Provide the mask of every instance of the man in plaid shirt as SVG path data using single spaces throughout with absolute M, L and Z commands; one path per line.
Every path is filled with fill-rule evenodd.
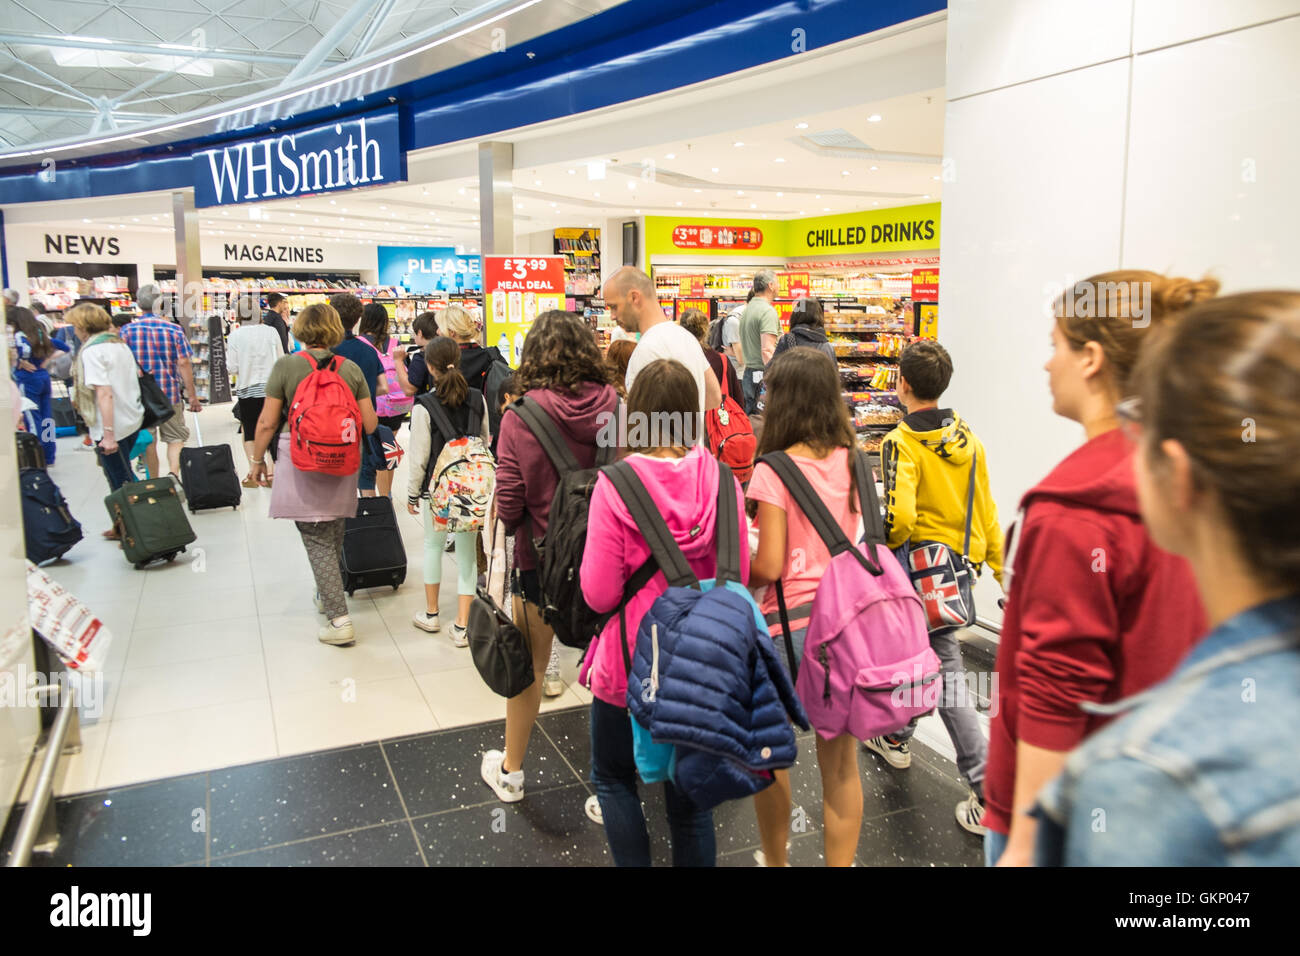
M 170 474 L 179 480 L 180 453 L 189 437 L 185 419 L 186 404 L 181 383 L 189 396 L 188 409 L 197 413 L 203 409 L 195 387 L 192 361 L 192 350 L 181 326 L 154 313 L 154 308 L 162 294 L 156 285 L 147 285 L 139 289 L 137 297 L 143 315 L 121 328 L 120 337 L 129 347 L 144 371 L 152 374 L 172 404 L 174 414 L 156 430 L 155 438 L 167 443 L 167 454 Z M 146 461 L 150 474 L 157 477 L 160 473 L 155 441 L 146 451 Z

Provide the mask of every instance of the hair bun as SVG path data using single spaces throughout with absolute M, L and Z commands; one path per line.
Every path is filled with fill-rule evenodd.
M 1193 280 L 1183 277 L 1169 277 L 1158 283 L 1153 290 L 1154 296 L 1165 312 L 1175 312 L 1184 310 L 1198 303 L 1212 298 L 1217 295 L 1220 287 L 1220 281 L 1211 277 L 1206 277 L 1199 280 Z

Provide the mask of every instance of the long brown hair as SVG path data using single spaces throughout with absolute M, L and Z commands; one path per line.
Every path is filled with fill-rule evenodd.
M 520 386 L 525 392 L 535 388 L 563 390 L 576 395 L 584 384 L 591 382 L 603 385 L 615 383 L 614 373 L 604 361 L 587 324 L 576 314 L 558 310 L 548 310 L 539 316 L 526 336 L 522 350 L 520 364 L 516 372 Z
M 34 360 L 41 361 L 48 357 L 54 350 L 44 326 L 30 309 L 20 306 L 14 306 L 7 309 L 7 321 L 18 328 L 28 340 Z
M 606 350 L 605 359 L 606 364 L 612 369 L 617 378 L 615 385 L 621 395 L 625 393 L 625 383 L 630 360 L 636 346 L 636 342 L 630 339 L 620 339 L 610 343 Z
M 767 388 L 766 408 L 757 450 L 759 456 L 803 443 L 821 455 L 840 447 L 849 449 L 850 509 L 856 513 L 858 496 L 852 463 L 857 447 L 856 432 L 849 417 L 837 366 L 824 352 L 810 348 L 793 348 L 779 355 L 767 367 L 763 377 Z
M 628 447 L 634 450 L 680 446 L 689 448 L 699 438 L 699 390 L 693 375 L 682 363 L 672 359 L 659 359 L 649 363 L 639 372 L 627 397 Z M 633 440 L 644 436 L 644 441 Z
M 1170 438 L 1182 444 L 1192 463 L 1196 484 L 1215 493 L 1239 542 L 1242 555 L 1259 580 L 1300 590 L 1300 419 L 1300 292 L 1264 291 L 1221 297 L 1192 308 L 1172 327 L 1162 331 L 1142 353 L 1132 378 L 1143 424 L 1142 452 L 1153 465 L 1161 461 L 1160 443 Z
M 441 336 L 426 344 L 424 352 L 426 365 L 436 384 L 435 391 L 439 402 L 446 408 L 457 408 L 465 402 L 468 396 L 468 384 L 460 369 L 461 351 L 457 342 L 449 337 Z
M 1117 270 L 1091 276 L 1077 283 L 1057 300 L 1055 311 L 1056 322 L 1066 340 L 1077 351 L 1090 341 L 1096 341 L 1102 348 L 1109 371 L 1111 385 L 1118 398 L 1128 394 L 1128 382 L 1143 344 L 1154 330 L 1171 317 L 1217 294 L 1220 283 L 1209 277 L 1198 280 L 1166 276 L 1149 270 Z

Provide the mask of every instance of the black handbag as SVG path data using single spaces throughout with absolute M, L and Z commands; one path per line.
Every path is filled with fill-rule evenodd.
M 139 373 L 138 379 L 143 410 L 141 429 L 152 429 L 172 418 L 175 412 L 172 404 L 151 373 L 144 371 L 133 353 Z
M 470 609 L 467 630 L 471 655 L 476 668 L 489 688 L 498 695 L 508 698 L 515 697 L 533 684 L 535 680 L 530 642 L 509 618 L 484 587 L 479 587 Z

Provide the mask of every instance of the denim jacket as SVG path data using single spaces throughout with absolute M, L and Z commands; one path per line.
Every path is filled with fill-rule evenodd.
M 1129 712 L 1087 740 L 1070 756 L 1061 775 L 1044 789 L 1032 814 L 1040 819 L 1036 865 L 1131 866 L 1300 865 L 1300 594 L 1256 606 L 1226 621 L 1195 647 L 1167 680 L 1106 710 Z

